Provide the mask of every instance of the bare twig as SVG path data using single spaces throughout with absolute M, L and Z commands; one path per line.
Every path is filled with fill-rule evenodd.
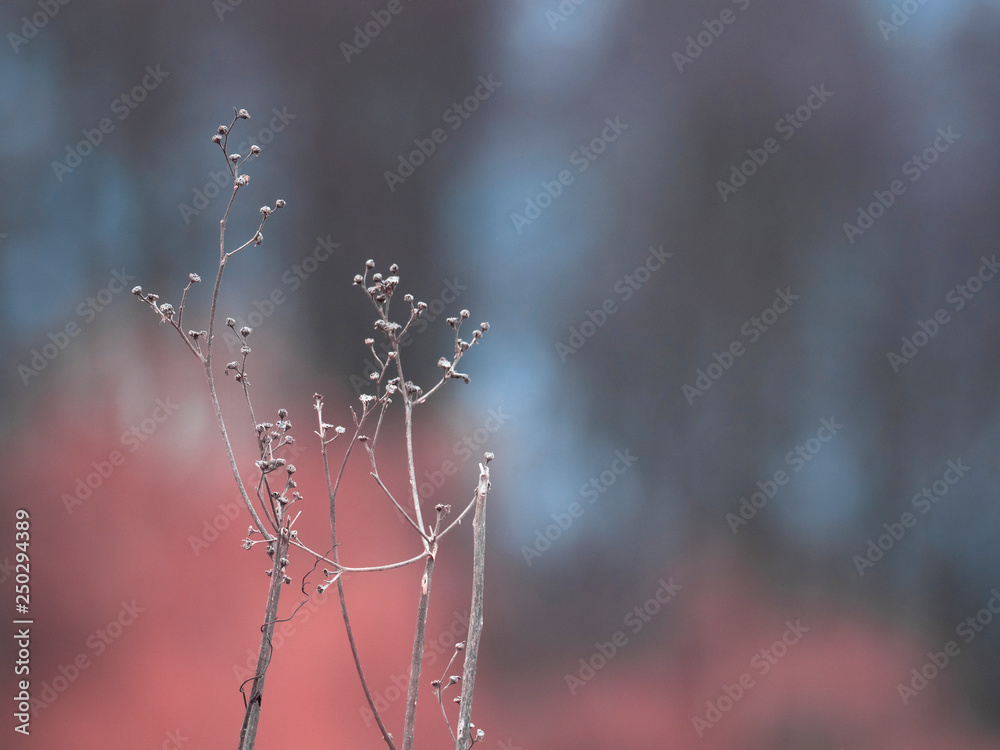
M 287 551 L 291 532 L 285 524 L 275 541 L 272 550 L 273 562 L 270 572 L 270 582 L 256 670 L 246 708 L 245 718 L 241 729 L 239 750 L 253 750 L 261 708 L 265 677 L 273 648 L 272 637 L 276 622 L 281 586 L 288 580 L 284 569 L 287 562 Z
M 424 573 L 421 582 L 421 593 L 419 601 L 413 649 L 411 659 L 410 671 L 404 727 L 403 750 L 412 750 L 416 716 L 417 698 L 420 680 L 421 666 L 425 645 L 425 639 L 428 608 L 436 550 L 436 544 L 434 544 L 426 561 Z
M 485 453 L 485 463 L 480 465 L 480 475 L 476 493 L 476 509 L 473 521 L 473 536 L 474 542 L 473 583 L 468 636 L 466 643 L 456 750 L 467 750 L 471 745 L 469 741 L 471 733 L 471 716 L 479 647 L 483 625 L 483 611 L 485 567 L 486 511 L 486 500 L 490 485 L 490 475 L 488 464 L 493 457 L 491 453 Z
M 324 472 L 328 491 L 331 528 L 333 563 L 339 566 L 339 545 L 337 539 L 336 512 L 336 497 L 348 457 L 358 437 L 367 412 L 363 413 L 361 419 L 356 419 L 356 428 L 354 436 L 347 450 L 335 485 L 332 480 L 329 462 L 328 444 L 333 441 L 325 439 L 328 425 L 322 421 L 323 398 L 318 394 L 314 394 L 314 400 L 319 419 L 319 432 Z M 391 734 L 387 729 L 377 708 L 362 666 L 348 611 L 342 577 L 338 575 L 336 582 L 343 620 L 356 669 L 369 707 L 389 750 L 397 750 Z M 342 433 L 343 428 L 333 428 Z
M 241 344 L 242 361 L 229 362 L 223 371 L 240 383 L 257 440 L 259 479 L 252 488 L 260 507 L 256 507 L 240 473 L 216 389 L 214 366 L 214 348 L 220 289 L 227 262 L 246 248 L 263 244 L 262 229 L 270 214 L 286 205 L 282 199 L 260 209 L 262 217 L 253 237 L 229 252 L 225 244 L 228 217 L 240 188 L 249 184 L 249 176 L 240 173 L 243 165 L 261 152 L 259 146 L 251 146 L 249 156 L 228 153 L 228 137 L 237 120 L 250 119 L 246 110 L 235 110 L 230 126 L 221 125 L 212 140 L 220 146 L 234 185 L 219 226 L 219 259 L 206 331 L 183 331 L 183 320 L 188 291 L 202 279 L 192 272 L 182 292 L 178 309 L 135 286 L 132 293 L 151 307 L 163 322 L 174 328 L 205 370 L 212 405 L 237 488 L 254 523 L 242 545 L 248 550 L 263 542 L 272 558 L 269 585 L 256 669 L 248 697 L 244 689 L 245 714 L 240 734 L 240 750 L 253 750 L 259 721 L 265 680 L 273 651 L 272 638 L 276 623 L 282 585 L 291 581 L 286 572 L 289 550 L 294 546 L 312 557 L 315 565 L 322 561 L 331 564 L 334 570 L 323 569 L 327 579 L 317 587 L 320 593 L 336 582 L 346 631 L 363 691 L 389 750 L 397 748 L 377 708 L 363 669 L 346 602 L 343 574 L 385 571 L 424 561 L 411 660 L 402 750 L 412 750 L 422 661 L 425 649 L 430 593 L 439 541 L 475 507 L 473 601 L 463 677 L 450 676 L 448 686 L 463 681 L 458 731 L 454 733 L 441 699 L 441 680 L 434 683 L 448 730 L 459 750 L 467 750 L 484 736 L 469 738 L 473 689 L 482 623 L 486 497 L 489 487 L 489 470 L 481 463 L 479 484 L 472 502 L 442 532 L 442 523 L 451 512 L 451 505 L 437 504 L 435 522 L 425 528 L 417 479 L 413 434 L 413 410 L 452 378 L 469 382 L 469 376 L 455 369 L 461 358 L 490 327 L 483 322 L 467 342 L 459 338 L 459 328 L 470 315 L 467 309 L 446 321 L 455 330 L 453 359 L 440 358 L 441 379 L 427 392 L 405 379 L 399 352 L 412 323 L 429 307 L 409 294 L 403 295 L 411 310 L 404 326 L 389 319 L 390 301 L 399 282 L 398 266 L 391 264 L 388 277 L 373 271 L 369 287 L 368 275 L 376 263 L 367 260 L 364 273 L 353 280 L 364 288 L 379 314 L 374 327 L 388 338 L 384 360 L 375 350 L 373 338 L 364 339 L 381 369 L 370 376 L 376 395 L 361 394 L 361 414 L 350 408 L 355 427 L 335 481 L 331 472 L 328 445 L 347 430 L 322 421 L 323 397 L 314 395 L 331 522 L 331 551 L 323 555 L 300 541 L 289 506 L 302 498 L 293 477 L 296 470 L 278 451 L 294 442 L 287 410 L 279 408 L 277 422 L 257 422 L 250 392 L 247 368 L 251 327 L 237 328 L 234 318 L 224 320 Z M 408 559 L 383 565 L 352 567 L 341 565 L 336 517 L 336 499 L 350 455 L 358 442 L 365 444 L 376 484 L 417 533 L 424 551 Z M 397 394 L 403 398 L 408 487 L 412 503 L 412 516 L 380 477 L 375 450 L 388 408 Z M 362 433 L 365 423 L 378 410 L 374 432 Z M 283 486 L 271 473 L 284 470 Z M 467 645 L 458 643 L 452 662 Z M 394 363 L 398 377 L 386 377 Z

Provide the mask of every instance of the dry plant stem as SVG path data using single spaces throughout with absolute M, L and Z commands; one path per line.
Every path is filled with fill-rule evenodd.
M 360 432 L 360 423 L 355 431 L 354 436 L 345 454 L 337 479 L 336 485 L 333 484 L 331 477 L 328 451 L 321 411 L 322 401 L 320 398 L 318 404 L 322 458 L 329 499 L 332 542 L 333 548 L 332 554 L 334 564 L 339 567 L 339 553 L 336 528 L 336 494 L 352 449 Z M 336 582 L 345 627 L 356 668 L 369 707 L 387 745 L 390 750 L 396 750 L 392 737 L 385 725 L 377 708 L 362 667 L 348 612 L 342 577 L 338 577 Z
M 239 750 L 253 750 L 261 709 L 264 683 L 272 649 L 272 637 L 276 622 L 281 589 L 285 576 L 282 560 L 286 558 L 290 533 L 286 525 L 279 534 L 275 544 L 265 616 L 257 662 L 257 670 L 254 677 L 240 735 Z
M 257 514 L 242 481 L 228 434 L 216 390 L 213 368 L 214 338 L 214 330 L 216 321 L 219 292 L 227 258 L 225 251 L 225 232 L 227 218 L 237 191 L 235 187 L 223 218 L 220 222 L 220 261 L 212 297 L 206 351 L 205 356 L 203 360 L 210 390 L 212 404 L 222 433 L 229 463 L 242 498 L 258 530 L 270 541 L 272 537 Z
M 425 645 L 425 637 L 430 591 L 436 551 L 436 543 L 431 549 L 425 564 L 425 568 L 421 583 L 421 594 L 419 602 L 416 627 L 411 662 L 404 727 L 403 750 L 412 750 L 414 736 L 417 702 L 417 697 L 420 681 L 421 666 Z
M 480 477 L 476 492 L 476 508 L 473 520 L 473 584 L 468 635 L 466 643 L 459 718 L 457 730 L 456 750 L 466 750 L 470 747 L 471 717 L 478 653 L 483 625 L 483 608 L 485 571 L 486 501 L 490 483 L 488 465 L 480 464 Z M 487 453 L 486 462 L 492 457 Z

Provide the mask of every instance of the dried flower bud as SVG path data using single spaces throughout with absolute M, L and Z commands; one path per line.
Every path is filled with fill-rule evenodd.
M 450 317 L 445 320 L 450 327 L 455 328 L 458 322 L 458 318 L 454 317 Z
M 345 428 L 341 426 L 337 426 L 334 431 L 338 434 L 343 434 L 347 431 L 346 430 Z
M 223 138 L 219 135 L 217 134 L 212 136 L 212 142 L 217 144 L 221 144 Z
M 159 299 L 159 295 L 154 293 L 151 293 L 147 295 L 147 299 L 151 302 L 155 302 Z
M 224 135 L 228 134 L 228 127 L 224 125 L 220 125 L 218 128 L 218 133 L 222 135 Z
M 227 317 L 225 322 L 228 327 L 233 328 L 235 327 L 236 320 L 231 317 Z
M 488 322 L 484 322 L 480 324 L 480 330 L 484 332 L 484 333 L 488 331 L 490 329 L 490 325 Z
M 199 283 L 201 282 L 201 278 L 198 274 L 194 273 L 190 273 L 189 276 L 189 280 L 193 283 Z
M 235 184 L 238 186 L 245 186 L 249 183 L 250 179 L 249 175 L 241 175 L 236 179 Z
M 240 154 L 238 154 L 234 153 L 229 156 L 229 160 L 233 162 L 233 163 L 237 163 L 240 159 L 241 158 Z
M 296 467 L 293 465 L 288 465 L 286 468 L 287 473 L 290 475 L 296 472 Z
M 248 355 L 252 351 L 250 347 L 246 346 L 242 346 L 244 347 L 241 347 L 241 354 L 246 355 Z
M 383 277 L 381 273 L 375 273 L 372 278 L 374 282 L 378 282 L 382 281 Z
M 371 269 L 375 267 L 375 263 L 373 259 L 368 259 L 365 264 L 367 269 Z
M 390 273 L 395 274 L 397 274 L 399 270 L 399 266 L 397 264 L 393 263 L 394 264 L 391 264 L 389 269 Z
M 279 408 L 278 413 L 278 415 L 279 419 L 283 419 L 287 418 L 288 414 L 287 410 L 283 408 Z
M 464 650 L 465 646 L 465 642 L 459 642 L 455 644 L 455 647 L 456 651 L 460 651 Z
M 275 208 L 278 209 L 283 208 L 286 204 L 285 200 L 278 198 L 275 203 Z
M 272 211 L 273 209 L 265 205 L 265 206 L 261 207 L 260 212 L 263 216 L 267 217 Z
M 255 236 L 253 241 L 255 245 L 255 246 L 259 246 L 263 241 L 263 238 L 262 233 L 258 232 Z
M 362 275 L 359 274 L 354 277 L 353 282 L 356 285 L 361 285 L 364 283 L 364 279 Z
M 272 575 L 272 570 L 268 569 L 264 571 L 268 577 L 271 577 Z
M 494 454 L 491 452 L 487 452 L 484 454 L 484 458 L 487 463 L 494 459 Z
M 141 286 L 135 286 L 132 290 L 132 294 L 138 297 L 142 296 L 142 290 Z
M 372 346 L 374 343 L 374 339 L 372 338 L 365 338 L 364 342 L 366 346 Z
M 477 733 L 477 741 L 481 741 L 485 738 L 485 734 L 483 730 L 478 728 Z
M 426 310 L 428 306 L 427 303 L 421 301 L 417 303 L 416 307 L 419 312 Z
M 237 115 L 238 119 L 250 119 L 250 115 L 246 109 L 240 109 Z
M 413 302 L 414 298 L 412 294 L 406 293 L 403 298 L 404 302 L 411 303 Z
M 460 317 L 462 320 L 466 320 L 470 317 L 470 313 L 468 309 L 464 309 L 460 311 Z
M 259 146 L 255 144 L 253 145 L 252 145 L 250 150 L 252 155 L 259 155 L 259 154 L 261 150 Z
M 242 326 L 239 332 L 241 336 L 246 337 L 251 334 L 253 329 L 247 326 Z

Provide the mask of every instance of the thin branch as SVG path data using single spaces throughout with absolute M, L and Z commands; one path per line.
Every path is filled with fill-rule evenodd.
M 404 561 L 377 566 L 357 568 L 349 567 L 341 565 L 337 560 L 332 560 L 325 556 L 312 550 L 295 538 L 290 544 L 301 549 L 311 555 L 318 561 L 327 562 L 334 566 L 336 570 L 342 573 L 356 573 L 377 572 L 401 568 L 413 564 L 422 560 L 429 554 L 425 551 L 414 557 Z
M 287 526 L 282 528 L 274 545 L 273 561 L 270 573 L 270 583 L 257 662 L 257 669 L 252 685 L 240 734 L 239 750 L 253 750 L 261 708 L 264 683 L 273 648 L 272 643 L 273 632 L 277 621 L 277 613 L 281 587 L 286 579 L 284 567 L 290 536 L 290 532 Z
M 467 750 L 470 746 L 471 718 L 478 654 L 483 624 L 483 610 L 485 569 L 486 505 L 487 495 L 490 488 L 490 475 L 488 464 L 492 457 L 492 453 L 486 453 L 484 464 L 480 464 L 480 475 L 476 493 L 476 510 L 473 522 L 473 583 L 468 636 L 466 643 L 457 737 L 455 750 Z
M 333 563 L 339 566 L 339 546 L 337 542 L 336 517 L 336 496 L 344 471 L 348 457 L 358 437 L 367 412 L 363 412 L 360 420 L 355 418 L 356 430 L 347 450 L 335 486 L 331 478 L 325 424 L 322 419 L 323 397 L 315 393 L 315 407 L 318 413 L 320 429 L 319 433 L 324 472 L 328 492 L 331 527 Z M 376 706 L 362 666 L 348 611 L 342 578 L 339 574 L 336 580 L 342 615 L 355 666 L 369 707 L 389 750 L 397 750 L 391 734 L 386 727 Z
M 426 627 L 431 583 L 437 547 L 435 543 L 431 548 L 425 564 L 425 568 L 421 583 L 421 593 L 418 606 L 417 620 L 411 660 L 404 728 L 403 750 L 412 750 L 415 726 L 417 702 L 417 696 L 419 689 L 422 660 L 425 646 Z

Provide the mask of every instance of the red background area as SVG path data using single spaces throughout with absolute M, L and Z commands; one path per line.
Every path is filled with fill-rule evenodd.
M 253 672 L 267 583 L 263 548 L 240 549 L 248 526 L 211 413 L 204 379 L 193 358 L 158 355 L 136 335 L 39 399 L 21 439 L 8 447 L 10 503 L 31 508 L 32 626 L 31 691 L 35 704 L 29 741 L 4 746 L 96 748 L 217 747 L 235 743 L 244 712 L 238 686 Z M 473 720 L 487 731 L 486 748 L 553 748 L 987 748 L 998 744 L 962 711 L 950 667 L 904 705 L 897 687 L 944 645 L 923 642 L 890 620 L 823 597 L 784 599 L 720 546 L 708 544 L 702 551 L 649 575 L 648 597 L 623 608 L 605 632 L 560 635 L 519 612 L 518 557 L 489 554 L 486 625 Z M 321 571 L 310 571 L 304 595 L 300 583 L 312 564 L 300 550 L 291 559 L 294 584 L 284 589 L 275 649 L 266 685 L 258 747 L 377 748 L 382 744 L 366 709 L 348 648 L 335 591 L 315 594 Z M 397 688 L 407 671 L 421 568 L 344 577 L 353 623 L 373 691 L 387 703 L 386 720 L 399 738 L 404 703 Z M 418 747 L 447 745 L 440 713 L 427 684 L 441 675 L 469 604 L 469 524 L 443 543 L 435 576 L 418 725 Z M 309 388 L 312 373 L 278 379 L 277 357 L 251 370 L 261 420 L 278 392 L 286 394 L 300 453 L 293 460 L 304 499 L 296 526 L 309 545 L 326 550 L 330 533 Z M 367 475 L 367 458 L 359 451 L 351 460 L 339 501 L 343 561 L 356 567 L 413 556 L 420 548 Z M 146 416 L 126 409 L 124 395 L 136 388 L 177 409 L 130 453 L 122 435 Z M 233 381 L 219 381 L 243 468 L 253 465 L 248 422 Z M 382 437 L 380 468 L 390 485 L 402 489 L 400 424 L 391 418 Z M 116 448 L 126 460 L 82 503 L 67 502 L 68 493 Z M 434 447 L 448 428 L 428 412 L 416 436 L 423 465 L 440 466 Z M 475 477 L 471 462 L 434 500 L 470 498 Z M 343 394 L 327 393 L 325 419 L 339 424 L 349 401 Z M 761 665 L 792 622 L 808 630 L 777 648 L 765 674 Z M 678 589 L 665 605 L 653 598 L 664 582 Z M 139 614 L 120 629 L 114 621 L 128 609 Z M 4 671 L 4 691 L 13 695 L 10 670 Z M 533 612 L 529 593 L 522 612 Z

